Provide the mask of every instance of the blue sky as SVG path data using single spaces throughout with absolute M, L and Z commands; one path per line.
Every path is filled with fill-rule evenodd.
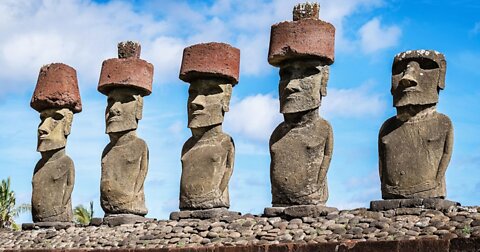
M 267 63 L 270 26 L 275 23 L 291 19 L 291 9 L 298 1 L 282 0 L 245 1 L 239 0 L 175 1 L 5 0 L 0 4 L 0 61 L 0 133 L 0 178 L 11 177 L 18 203 L 29 203 L 31 195 L 31 178 L 34 166 L 40 157 L 36 150 L 36 131 L 40 116 L 29 105 L 40 67 L 51 62 L 64 62 L 77 70 L 84 111 L 75 115 L 71 134 L 68 140 L 67 153 L 75 162 L 76 180 L 73 196 L 73 206 L 94 200 L 96 216 L 103 216 L 99 203 L 100 155 L 109 138 L 104 132 L 104 110 L 107 98 L 96 91 L 102 61 L 116 56 L 116 43 L 125 40 L 136 40 L 142 43 L 142 57 L 155 65 L 153 94 L 144 99 L 144 115 L 139 124 L 138 134 L 148 143 L 150 150 L 150 166 L 145 185 L 146 199 L 150 217 L 165 219 L 171 211 L 177 210 L 181 168 L 180 153 L 182 145 L 190 135 L 187 125 L 186 105 L 188 85 L 177 79 L 183 48 L 196 43 L 213 41 L 230 43 L 241 50 L 241 81 L 234 88 L 230 112 L 225 117 L 224 130 L 232 136 L 236 145 L 235 170 L 230 182 L 231 210 L 260 214 L 270 202 L 268 139 L 273 129 L 282 119 L 278 106 L 278 70 Z M 381 199 L 377 161 L 377 134 L 382 123 L 395 113 L 389 92 L 392 60 L 396 53 L 411 49 L 434 49 L 445 54 L 447 61 L 446 89 L 441 92 L 438 110 L 451 118 L 455 131 L 454 151 L 447 174 L 447 197 L 467 205 L 480 205 L 480 138 L 477 133 L 480 126 L 480 93 L 478 64 L 480 57 L 480 4 L 477 0 L 450 1 L 339 0 L 321 2 L 320 17 L 336 26 L 335 63 L 331 66 L 328 95 L 324 98 L 320 114 L 332 123 L 335 139 L 333 156 L 328 175 L 330 195 L 328 205 L 343 208 L 367 207 L 370 200 Z M 21 222 L 31 221 L 28 213 L 17 219 Z

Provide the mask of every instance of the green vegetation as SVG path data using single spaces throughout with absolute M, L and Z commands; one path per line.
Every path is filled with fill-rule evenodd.
M 17 207 L 15 205 L 16 200 L 14 191 L 11 190 L 10 185 L 10 177 L 5 180 L 3 179 L 0 184 L 0 229 L 5 228 L 9 228 L 17 230 L 21 228 L 15 223 L 14 219 L 20 214 L 31 210 L 31 206 L 28 204 L 23 204 Z
M 87 210 L 83 205 L 79 205 L 75 207 L 74 212 L 74 218 L 76 223 L 80 224 L 89 225 L 93 217 L 94 212 L 93 209 L 93 201 L 90 201 L 90 210 Z

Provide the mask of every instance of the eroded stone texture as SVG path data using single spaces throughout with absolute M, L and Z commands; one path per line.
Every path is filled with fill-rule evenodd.
M 393 104 L 396 108 L 397 115 L 387 120 L 381 127 L 378 140 L 379 156 L 379 170 L 382 189 L 382 197 L 386 199 L 407 198 L 442 198 L 446 197 L 445 173 L 452 153 L 453 141 L 453 129 L 451 121 L 447 116 L 436 111 L 439 90 L 444 89 L 445 81 L 446 62 L 443 55 L 433 50 L 416 50 L 401 53 L 395 56 L 392 69 L 392 85 L 391 92 L 393 96 Z
M 64 153 L 73 118 L 73 113 L 82 111 L 81 103 L 75 70 L 65 64 L 57 63 L 45 66 L 41 68 L 35 91 L 31 103 L 32 108 L 40 112 L 41 122 L 38 127 L 38 139 L 37 150 L 41 153 L 42 157 L 35 166 L 32 182 L 32 218 L 35 223 L 50 223 L 73 222 L 71 195 L 74 185 L 74 178 L 75 174 L 73 161 Z
M 275 66 L 280 66 L 280 80 L 279 85 L 280 111 L 284 116 L 284 120 L 273 132 L 270 139 L 270 152 L 271 156 L 270 175 L 272 190 L 272 203 L 274 207 L 285 207 L 299 205 L 324 205 L 328 198 L 328 190 L 326 176 L 329 166 L 333 149 L 333 133 L 330 124 L 319 116 L 319 107 L 321 103 L 322 96 L 326 96 L 326 90 L 329 74 L 329 66 L 333 61 L 334 26 L 319 20 L 313 14 L 297 21 L 280 23 L 272 26 L 269 57 L 269 63 Z M 319 9 L 317 5 L 308 3 L 294 8 L 294 16 L 299 11 L 306 9 Z M 326 47 L 324 41 L 330 41 Z
M 271 65 L 278 66 L 285 60 L 298 57 L 313 58 L 319 58 L 330 66 L 334 61 L 335 27 L 331 24 L 318 19 L 319 15 L 318 13 L 320 8 L 318 4 L 314 3 L 306 3 L 295 6 L 293 13 L 293 21 L 287 21 L 272 25 L 271 29 L 270 44 L 268 57 L 268 61 Z
M 110 142 L 105 148 L 102 154 L 101 195 L 101 204 L 106 216 L 116 223 L 123 220 L 125 214 L 140 216 L 146 215 L 148 211 L 145 205 L 144 183 L 148 170 L 148 147 L 144 140 L 137 137 L 136 132 L 138 121 L 142 118 L 143 104 L 143 96 L 150 94 L 153 76 L 153 66 L 148 62 L 138 59 L 140 46 L 132 42 L 124 42 L 119 45 L 119 55 L 127 58 L 106 60 L 103 65 L 98 90 L 108 96 L 108 104 L 105 112 L 106 132 L 110 138 Z M 112 70 L 111 66 L 117 66 L 116 70 Z M 139 218 L 133 218 L 136 222 Z M 113 80 L 123 80 L 118 82 Z M 121 218 L 117 218 L 119 214 Z
M 232 92 L 232 85 L 238 82 L 239 56 L 239 50 L 226 44 L 218 43 L 197 44 L 185 49 L 180 74 L 181 79 L 190 82 L 188 105 L 188 126 L 192 132 L 192 136 L 183 146 L 181 159 L 182 163 L 182 174 L 180 186 L 180 210 L 192 210 L 218 208 L 229 208 L 228 182 L 233 172 L 234 156 L 234 146 L 232 138 L 222 131 L 223 116 L 229 109 L 229 104 Z

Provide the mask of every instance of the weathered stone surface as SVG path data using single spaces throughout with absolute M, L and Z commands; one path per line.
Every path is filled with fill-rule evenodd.
M 143 104 L 143 95 L 149 94 L 151 87 L 151 75 L 139 82 L 112 83 L 115 85 L 108 85 L 100 79 L 99 88 L 100 92 L 107 94 L 108 102 L 105 115 L 106 125 L 106 132 L 110 138 L 110 142 L 105 148 L 102 154 L 102 168 L 100 192 L 100 199 L 102 208 L 107 216 L 114 214 L 126 214 L 139 215 L 131 218 L 141 219 L 148 211 L 145 205 L 144 183 L 148 170 L 148 148 L 144 140 L 137 137 L 136 132 L 138 121 L 142 118 Z M 109 78 L 129 80 L 131 75 L 134 79 L 141 75 L 143 70 L 134 67 L 130 68 L 128 64 L 120 63 L 128 70 L 123 72 L 111 72 Z M 119 55 L 129 56 L 124 60 L 139 60 L 134 57 L 136 51 L 123 52 L 124 46 L 119 46 Z M 140 49 L 139 45 L 132 44 L 130 49 Z
M 183 56 L 179 78 L 185 82 L 189 82 L 200 77 L 203 78 L 225 78 L 230 84 L 234 85 L 238 83 L 239 77 L 240 50 L 225 43 L 220 43 L 212 42 L 210 43 L 198 44 L 185 48 L 183 52 Z
M 270 44 L 268 57 L 268 61 L 271 65 L 280 66 L 284 60 L 302 58 L 314 58 L 321 59 L 325 64 L 329 65 L 334 62 L 334 53 L 335 29 L 333 25 L 324 21 L 318 20 L 320 6 L 315 3 L 307 3 L 295 6 L 293 13 L 293 21 L 287 21 L 272 25 L 271 29 Z
M 62 222 L 43 222 L 27 223 L 23 223 L 22 226 L 22 230 L 27 230 L 42 229 L 46 229 L 53 228 L 57 230 L 71 228 L 69 227 L 73 227 L 76 225 L 72 222 L 66 222 L 60 221 Z
M 82 109 L 81 99 L 78 87 L 78 81 L 75 69 L 63 63 L 53 63 L 43 66 L 40 70 L 35 90 L 30 103 L 31 107 L 40 112 L 46 109 L 57 108 L 67 108 L 76 113 L 80 112 Z
M 103 224 L 110 226 L 117 226 L 127 224 L 133 224 L 146 222 L 154 220 L 150 218 L 146 218 L 135 214 L 107 214 L 103 219 Z
M 103 224 L 103 218 L 92 218 L 90 222 L 90 225 L 93 226 L 99 226 Z
M 446 63 L 443 56 L 438 52 L 430 50 L 406 51 L 395 56 L 392 72 L 392 92 L 394 105 L 397 110 L 397 115 L 387 120 L 381 127 L 378 142 L 379 154 L 380 178 L 382 186 L 382 198 L 386 199 L 405 198 L 442 198 L 446 197 L 445 174 L 452 153 L 453 141 L 453 129 L 451 121 L 446 115 L 436 112 L 436 104 L 438 100 L 438 90 L 444 88 Z
M 119 87 L 136 89 L 143 96 L 151 94 L 152 90 L 153 75 L 154 69 L 153 65 L 144 60 L 140 59 L 140 44 L 129 41 L 125 42 L 121 42 L 118 46 L 118 54 L 119 58 L 115 59 L 108 59 L 103 62 L 98 86 L 97 90 L 107 96 L 112 88 L 119 88 Z
M 375 211 L 384 211 L 392 209 L 403 208 L 420 208 L 437 210 L 441 211 L 448 212 L 460 205 L 459 203 L 447 200 L 436 198 L 429 198 L 425 199 L 421 198 L 416 198 L 412 199 L 395 199 L 372 201 L 370 203 L 370 210 Z
M 170 219 L 172 220 L 191 219 L 208 219 L 230 217 L 238 217 L 242 214 L 241 213 L 233 211 L 228 211 L 228 209 L 226 208 L 212 208 L 214 209 L 196 210 L 188 210 L 176 212 L 172 212 L 170 215 Z
M 182 166 L 182 174 L 180 186 L 180 210 L 193 210 L 228 207 L 230 206 L 228 188 L 228 182 L 233 172 L 234 156 L 234 146 L 232 138 L 222 131 L 223 116 L 229 109 L 229 104 L 232 92 L 232 87 L 238 78 L 239 54 L 238 50 L 225 44 L 213 43 L 195 45 L 185 49 L 180 78 L 190 82 L 188 105 L 188 126 L 192 132 L 192 137 L 187 140 L 183 146 L 181 158 Z M 221 75 L 232 74 L 228 79 Z M 233 74 L 232 69 L 236 69 L 237 77 Z M 207 53 L 202 56 L 202 52 Z
M 37 150 L 43 156 L 37 163 L 33 172 L 32 185 L 32 197 L 31 201 L 32 211 L 32 218 L 35 223 L 44 222 L 72 222 L 73 219 L 71 197 L 74 185 L 75 173 L 73 161 L 65 154 L 65 148 L 73 119 L 73 113 L 82 111 L 75 70 L 67 65 L 58 63 L 42 67 L 34 94 L 32 99 L 31 106 L 40 112 L 41 122 L 38 127 L 37 135 L 38 139 Z

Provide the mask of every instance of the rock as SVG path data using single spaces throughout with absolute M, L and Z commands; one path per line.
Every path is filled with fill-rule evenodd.
M 152 219 L 143 217 L 144 216 L 140 216 L 133 214 L 109 214 L 111 215 L 106 215 L 103 220 L 103 224 L 108 225 L 112 227 L 126 224 L 130 224 L 143 223 L 148 221 L 152 221 Z

